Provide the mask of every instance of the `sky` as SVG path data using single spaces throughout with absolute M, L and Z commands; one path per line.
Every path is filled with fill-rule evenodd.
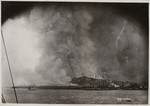
M 102 3 L 38 3 L 30 2 L 32 3 L 6 2 L 2 2 L 2 29 L 12 70 L 15 85 L 72 85 L 69 83 L 73 77 L 74 78 L 85 76 L 92 78 L 102 78 L 102 73 L 105 69 L 110 75 L 110 79 L 121 81 L 130 81 L 144 83 L 148 82 L 148 4 L 124 4 Z M 4 48 L 2 44 L 2 68 L 3 86 L 11 86 L 11 82 Z

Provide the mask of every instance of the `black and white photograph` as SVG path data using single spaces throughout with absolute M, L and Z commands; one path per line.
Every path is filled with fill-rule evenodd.
M 149 50 L 149 3 L 135 2 L 73 2 L 39 1 L 1 1 L 1 77 L 1 100 L 2 104 L 148 104 L 149 76 L 148 66 Z

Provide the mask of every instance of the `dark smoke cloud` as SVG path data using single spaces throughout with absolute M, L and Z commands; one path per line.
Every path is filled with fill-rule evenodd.
M 143 28 L 141 26 L 133 17 L 127 17 L 129 16 L 124 17 L 120 14 L 119 14 L 117 10 L 113 8 L 112 9 L 103 7 L 99 7 L 98 11 L 96 9 L 96 14 L 97 12 L 102 13 L 98 15 L 94 14 L 95 20 L 95 22 L 93 22 L 93 30 L 91 31 L 91 35 L 93 32 L 94 39 L 97 43 L 98 60 L 97 60 L 100 65 L 99 66 L 99 71 L 104 67 L 109 69 L 112 70 L 111 72 L 113 79 L 120 80 L 126 80 L 140 82 L 145 81 L 145 78 L 148 70 L 146 66 L 148 61 L 147 56 L 147 47 L 146 49 L 147 42 L 145 41 L 146 35 Z M 118 42 L 118 46 L 116 46 L 116 41 L 123 27 L 124 23 L 125 20 L 126 22 L 125 28 Z

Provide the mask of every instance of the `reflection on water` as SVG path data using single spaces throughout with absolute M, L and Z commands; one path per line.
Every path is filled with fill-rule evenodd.
M 147 91 L 139 90 L 114 90 L 100 91 L 92 90 L 94 91 L 86 90 L 61 90 L 43 89 L 38 89 L 31 91 L 33 90 L 23 89 L 17 89 L 17 94 L 19 102 L 20 103 L 30 103 L 55 104 L 147 104 L 148 102 L 147 97 L 148 99 L 148 93 Z M 13 89 L 6 89 L 8 90 L 3 90 L 3 94 L 5 99 L 7 103 L 15 103 L 15 99 Z

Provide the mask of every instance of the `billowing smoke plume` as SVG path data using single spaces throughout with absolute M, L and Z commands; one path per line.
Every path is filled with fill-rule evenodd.
M 48 83 L 60 84 L 64 84 L 69 83 L 70 79 L 74 77 L 84 76 L 93 77 L 96 71 L 95 61 L 94 56 L 95 49 L 94 44 L 89 38 L 89 34 L 88 31 L 90 28 L 89 24 L 91 23 L 93 18 L 92 19 L 91 13 L 84 9 L 79 9 L 72 7 L 73 8 L 62 6 L 57 7 L 59 6 L 54 5 L 54 6 L 39 8 L 41 7 L 36 7 L 31 10 L 30 19 L 31 23 L 40 34 L 40 45 L 42 52 L 42 56 L 40 59 L 39 65 L 36 68 L 36 69 Z M 74 10 L 70 10 L 72 9 L 76 9 L 76 11 Z
M 145 33 L 139 23 L 130 17 L 123 17 L 114 9 L 101 6 L 80 5 L 75 4 L 71 5 L 65 4 L 61 5 L 61 4 L 53 3 L 45 6 L 41 5 L 35 6 L 29 11 L 13 19 L 9 19 L 3 26 L 3 30 L 9 55 L 14 77 L 16 85 L 29 84 L 38 84 L 61 85 L 68 85 L 70 80 L 75 77 L 85 76 L 90 77 L 94 77 L 101 78 L 103 70 L 108 70 L 109 77 L 114 80 L 126 80 L 139 82 L 144 81 L 147 73 L 147 44 L 144 40 Z M 7 65 L 4 51 L 2 50 L 3 61 L 2 68 L 8 72 L 8 67 Z M 5 74 L 7 78 L 9 73 Z

